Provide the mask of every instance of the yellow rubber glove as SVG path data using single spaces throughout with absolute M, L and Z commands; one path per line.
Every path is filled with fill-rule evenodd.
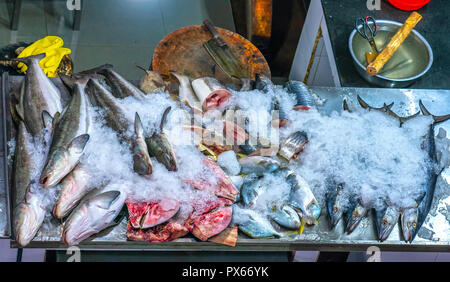
M 35 42 L 26 48 L 19 54 L 18 58 L 29 57 L 27 56 L 42 54 L 40 53 L 45 53 L 46 57 L 41 60 L 39 64 L 43 70 L 45 74 L 49 77 L 56 77 L 57 73 L 56 71 L 63 57 L 64 56 L 71 53 L 71 50 L 67 48 L 62 48 L 64 42 L 60 37 L 56 36 L 48 36 Z M 25 73 L 27 69 L 26 65 L 22 63 L 19 63 L 18 66 L 20 72 Z

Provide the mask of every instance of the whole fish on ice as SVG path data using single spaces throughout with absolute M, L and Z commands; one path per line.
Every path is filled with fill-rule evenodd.
M 61 94 L 58 89 L 50 80 L 39 65 L 39 61 L 45 57 L 45 54 L 40 54 L 23 58 L 17 58 L 12 60 L 25 63 L 28 67 L 26 75 L 24 79 L 19 100 L 17 107 L 17 113 L 24 122 L 30 134 L 34 136 L 38 135 L 44 127 L 44 122 L 42 119 L 42 114 L 45 110 L 53 117 L 57 112 L 61 112 L 63 108 L 61 100 Z
M 70 78 L 65 75 L 61 76 L 65 83 L 73 88 L 73 95 L 69 104 L 63 113 L 59 116 L 55 117 L 55 128 L 53 129 L 52 140 L 48 157 L 40 178 L 40 183 L 46 188 L 51 187 L 59 183 L 77 164 L 84 151 L 86 145 L 89 139 L 89 128 L 91 123 L 89 102 L 84 89 L 89 79 L 87 76 L 75 77 Z

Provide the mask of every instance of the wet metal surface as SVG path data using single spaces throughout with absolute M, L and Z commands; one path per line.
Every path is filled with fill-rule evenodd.
M 306 227 L 303 234 L 281 239 L 267 239 L 255 240 L 241 235 L 235 248 L 208 242 L 199 242 L 188 236 L 172 242 L 162 243 L 126 242 L 126 218 L 116 227 L 104 231 L 97 237 L 80 245 L 81 249 L 119 249 L 142 250 L 146 249 L 159 250 L 259 250 L 272 251 L 305 250 L 364 251 L 371 246 L 376 246 L 385 251 L 450 251 L 450 239 L 447 234 L 450 227 L 450 169 L 447 167 L 443 174 L 439 177 L 432 208 L 424 225 L 415 240 L 411 244 L 403 242 L 397 224 L 388 239 L 383 243 L 377 242 L 372 216 L 366 217 L 351 235 L 344 234 L 342 223 L 338 224 L 334 230 L 329 230 L 328 223 L 325 212 L 319 219 L 319 224 L 313 227 Z M 402 115 L 409 115 L 419 110 L 418 102 L 420 98 L 431 113 L 438 115 L 446 114 L 450 107 L 450 90 L 410 90 L 388 89 L 312 87 L 313 91 L 326 101 L 320 110 L 326 113 L 342 110 L 342 102 L 345 97 L 350 103 L 356 105 L 356 95 L 360 95 L 363 99 L 373 106 L 377 107 L 387 103 L 395 102 L 393 110 Z M 35 248 L 57 248 L 62 249 L 67 247 L 60 241 L 60 230 L 58 223 L 54 222 L 48 225 L 43 226 L 34 240 L 28 247 Z M 437 126 L 436 132 L 442 127 L 450 132 L 450 120 Z M 1 202 L 5 202 L 4 193 L 6 186 L 0 185 Z M 0 215 L 5 221 L 6 213 L 1 211 Z M 11 246 L 17 247 L 14 241 Z M 5 118 L 4 112 L 1 119 Z M 9 131 L 7 136 L 12 136 Z

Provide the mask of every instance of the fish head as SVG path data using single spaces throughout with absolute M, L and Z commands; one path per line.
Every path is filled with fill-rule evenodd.
M 310 225 L 315 224 L 320 216 L 321 212 L 321 208 L 319 204 L 315 202 L 313 202 L 307 209 L 305 219 L 306 219 L 306 223 Z
M 396 224 L 399 216 L 398 210 L 392 207 L 388 207 L 384 214 L 379 223 L 379 240 L 382 241 L 386 240 L 390 234 L 392 230 Z
M 68 245 L 76 245 L 90 236 L 99 232 L 110 225 L 117 214 L 117 207 L 121 208 L 123 205 L 115 205 L 114 203 L 123 203 L 125 200 L 121 192 L 117 191 L 109 191 L 97 194 L 87 199 L 70 215 L 65 224 L 62 236 L 62 241 Z M 119 201 L 121 198 L 123 201 Z
M 69 151 L 64 148 L 60 147 L 55 149 L 50 156 L 42 172 L 40 180 L 40 184 L 47 188 L 51 187 L 59 183 L 62 178 L 69 172 L 70 168 L 70 156 Z
M 22 202 L 16 208 L 14 212 L 14 220 L 13 224 L 15 239 L 17 243 L 21 246 L 25 246 L 29 244 L 36 234 L 42 222 L 45 213 L 37 211 L 34 206 L 26 203 Z
M 330 224 L 333 229 L 338 223 L 342 217 L 343 212 L 337 204 L 336 202 L 329 207 L 328 212 L 329 210 Z
M 417 230 L 418 222 L 418 210 L 415 208 L 409 208 L 411 209 L 407 209 L 402 212 L 401 220 L 402 226 L 402 231 L 404 239 L 407 242 L 412 242 L 415 236 Z
M 151 174 L 153 169 L 151 160 L 148 154 L 146 154 L 142 151 L 138 150 L 140 151 L 136 151 L 133 155 L 133 167 L 134 171 L 141 175 L 149 175 Z
M 359 204 L 358 204 L 351 213 L 348 219 L 346 227 L 346 231 L 349 235 L 354 230 L 365 216 L 366 216 L 367 210 Z
M 79 244 L 83 240 L 88 237 L 89 237 L 92 232 L 89 215 L 88 205 L 84 204 L 71 214 L 65 224 L 62 236 L 62 241 L 66 244 L 70 246 Z

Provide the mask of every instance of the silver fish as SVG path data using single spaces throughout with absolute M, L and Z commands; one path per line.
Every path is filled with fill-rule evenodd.
M 309 141 L 306 133 L 302 131 L 298 131 L 293 133 L 289 136 L 280 144 L 280 148 L 278 154 L 281 157 L 289 161 L 293 159 L 297 158 L 298 154 L 302 151 L 304 147 Z
M 57 201 L 53 209 L 53 214 L 56 218 L 61 219 L 65 217 L 75 208 L 85 195 L 87 195 L 92 189 L 90 186 L 91 175 L 89 173 L 80 163 L 61 181 L 61 191 Z
M 342 183 L 338 184 L 333 181 L 328 184 L 328 188 L 326 194 L 326 204 L 328 212 L 330 227 L 334 228 L 341 219 L 343 215 L 344 211 L 344 203 L 345 201 L 343 192 L 344 188 L 344 184 Z
M 60 91 L 58 89 L 45 74 L 39 65 L 39 61 L 45 57 L 45 54 L 41 54 L 22 58 L 12 59 L 15 61 L 22 62 L 28 66 L 27 72 L 21 89 L 21 93 L 18 106 L 17 107 L 17 113 L 24 122 L 31 135 L 36 136 L 41 132 L 44 127 L 42 119 L 42 114 L 45 110 L 53 117 L 57 112 L 61 112 L 63 108 L 62 104 Z
M 14 190 L 12 195 L 14 211 L 13 214 L 13 231 L 16 242 L 22 247 L 27 245 L 35 236 L 43 222 L 46 210 L 42 205 L 41 198 L 36 194 L 36 190 L 30 188 L 35 188 L 33 181 L 38 172 L 38 162 L 33 156 L 33 148 L 32 137 L 27 131 L 23 122 L 19 122 L 14 164 L 14 173 L 13 180 Z
M 310 188 L 306 181 L 299 175 L 291 171 L 287 172 L 286 180 L 291 186 L 291 191 L 289 200 L 288 204 L 296 210 L 299 214 L 299 215 L 306 224 L 311 225 L 316 223 L 321 213 L 321 208 Z
M 126 193 L 119 190 L 113 190 L 111 185 L 100 192 L 94 193 L 83 200 L 70 215 L 64 225 L 62 236 L 62 241 L 69 246 L 76 245 L 93 235 L 115 224 L 114 220 L 119 214 L 126 200 Z
M 193 88 L 192 90 L 191 83 L 189 77 L 180 74 L 174 71 L 169 72 L 178 79 L 179 85 L 179 100 L 198 112 L 199 110 L 201 113 L 201 107 L 200 102 L 198 98 L 195 94 Z
M 276 160 L 272 158 L 260 156 L 246 156 L 239 159 L 238 161 L 241 166 L 241 173 L 246 174 L 253 174 L 261 176 L 265 173 L 272 173 L 280 168 L 280 163 Z
M 281 226 L 286 228 L 289 229 L 296 230 L 300 228 L 301 224 L 301 220 L 297 212 L 293 208 L 286 204 L 283 204 L 279 205 L 274 205 L 270 207 L 269 214 L 270 218 L 274 221 Z
M 252 210 L 245 209 L 245 210 L 240 209 L 239 212 L 234 208 L 233 210 L 233 214 L 239 214 L 240 217 L 244 216 L 248 218 L 242 223 L 240 223 L 238 227 L 243 233 L 252 238 L 279 238 L 283 236 L 273 228 L 269 220 L 256 212 Z
M 367 215 L 368 209 L 361 201 L 359 198 L 351 198 L 349 201 L 349 207 L 346 212 L 346 227 L 345 231 L 349 234 L 353 232 L 354 230 L 359 224 L 363 218 Z
M 46 163 L 40 178 L 40 183 L 46 188 L 51 187 L 59 183 L 77 164 L 84 151 L 84 149 L 89 139 L 89 129 L 91 122 L 89 111 L 89 102 L 84 90 L 89 77 L 86 76 L 70 78 L 63 75 L 61 77 L 67 85 L 73 87 L 73 95 L 70 103 L 63 113 L 55 119 L 55 127 L 53 130 L 52 141 Z
M 147 146 L 145 139 L 144 129 L 140 118 L 137 112 L 135 118 L 135 132 L 136 136 L 134 141 L 133 158 L 133 165 L 134 171 L 141 175 L 151 175 L 153 170 L 153 166 L 150 158 Z
M 376 223 L 378 234 L 378 238 L 381 242 L 386 240 L 397 223 L 400 215 L 399 210 L 395 205 L 386 203 L 384 207 L 379 210 L 375 209 L 375 213 Z
M 312 95 L 309 89 L 303 82 L 297 81 L 288 81 L 285 85 L 286 88 L 288 92 L 294 94 L 296 102 L 294 109 L 306 109 L 315 108 L 316 104 Z

